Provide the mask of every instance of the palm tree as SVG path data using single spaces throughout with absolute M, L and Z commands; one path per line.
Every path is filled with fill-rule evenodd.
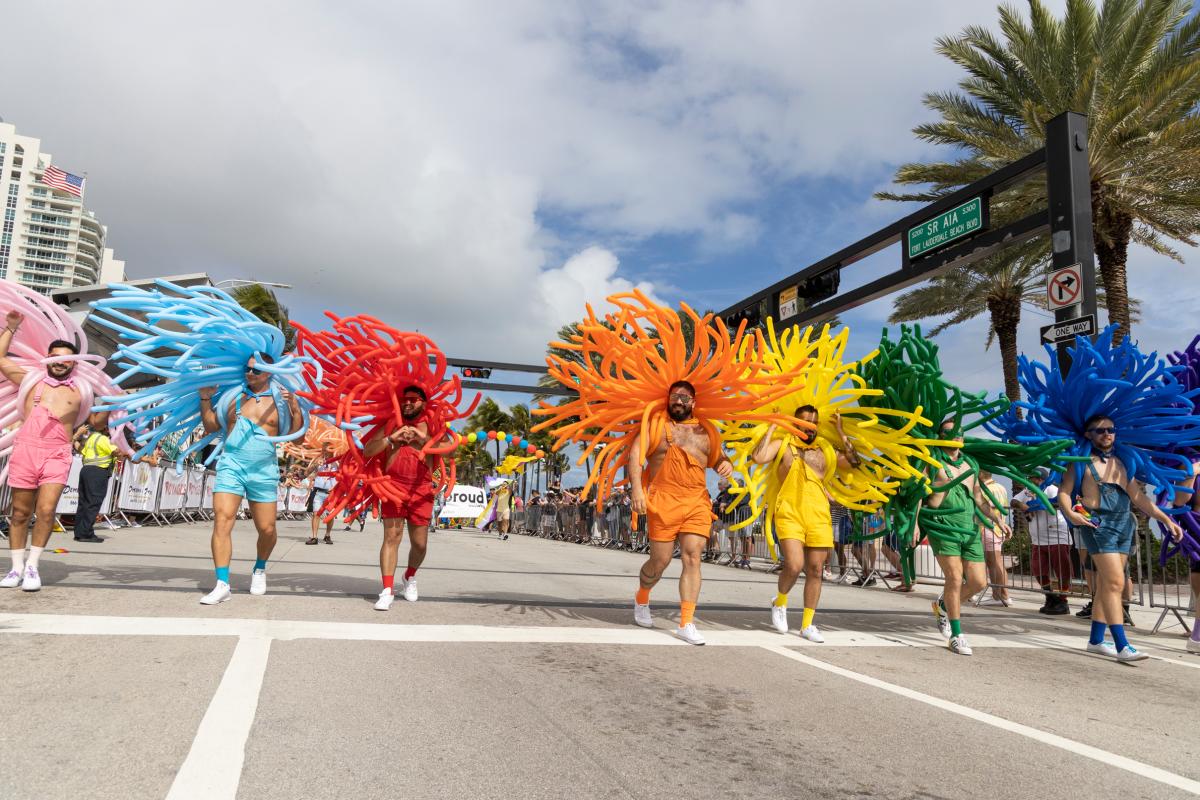
M 285 351 L 291 351 L 295 346 L 296 330 L 290 323 L 288 309 L 280 303 L 274 291 L 261 284 L 256 283 L 239 286 L 231 289 L 230 294 L 237 303 L 263 321 L 280 329 L 285 337 Z
M 957 36 L 938 39 L 936 50 L 969 73 L 959 84 L 960 92 L 929 93 L 923 102 L 942 119 L 913 129 L 919 139 L 956 148 L 957 161 L 901 165 L 894 180 L 900 185 L 930 187 L 910 193 L 880 192 L 879 199 L 933 201 L 1043 146 L 1045 123 L 1062 112 L 1073 111 L 1088 115 L 1094 243 L 1110 321 L 1121 326 L 1120 337 L 1128 333 L 1132 319 L 1127 284 L 1127 252 L 1131 241 L 1181 261 L 1171 242 L 1193 245 L 1200 224 L 1200 119 L 1195 112 L 1200 98 L 1200 15 L 1191 14 L 1191 0 L 1104 0 L 1099 10 L 1094 0 L 1069 0 L 1063 19 L 1056 19 L 1039 0 L 1029 0 L 1029 22 L 1012 6 L 999 7 L 1002 40 L 983 27 L 970 26 Z M 1030 180 L 1008 194 L 1027 214 L 1046 204 L 1044 184 Z

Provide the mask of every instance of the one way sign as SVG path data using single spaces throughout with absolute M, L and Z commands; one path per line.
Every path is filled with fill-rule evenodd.
M 1040 329 L 1042 342 L 1057 344 L 1061 342 L 1073 340 L 1077 335 L 1091 336 L 1095 335 L 1095 316 L 1091 314 L 1045 326 Z

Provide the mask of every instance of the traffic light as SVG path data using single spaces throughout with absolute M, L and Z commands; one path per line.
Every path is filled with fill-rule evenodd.
M 829 299 L 837 294 L 840 284 L 840 266 L 807 279 L 798 285 L 798 296 L 805 300 L 804 308 L 810 307 L 822 301 Z
M 461 370 L 464 378 L 485 379 L 489 379 L 492 371 L 490 368 L 472 367 L 465 367 Z
M 751 329 L 760 325 L 762 321 L 762 316 L 760 306 L 756 304 L 754 305 L 737 311 L 725 316 L 724 321 L 726 325 L 731 331 L 735 331 L 743 319 L 747 321 L 747 329 Z

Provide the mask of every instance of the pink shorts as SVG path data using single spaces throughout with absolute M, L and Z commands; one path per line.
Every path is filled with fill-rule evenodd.
M 997 552 L 1002 550 L 1004 541 L 1002 536 L 994 533 L 990 530 L 984 529 L 982 535 L 984 550 L 990 552 Z
M 9 462 L 9 471 L 8 478 L 10 487 L 18 489 L 36 489 L 45 484 L 67 484 L 72 460 L 72 450 L 69 443 L 51 446 L 41 446 L 16 441 Z

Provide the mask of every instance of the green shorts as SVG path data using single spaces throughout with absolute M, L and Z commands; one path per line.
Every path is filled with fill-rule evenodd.
M 981 563 L 985 561 L 982 539 L 980 532 L 976 531 L 971 535 L 952 534 L 946 537 L 932 535 L 928 537 L 931 548 L 936 556 L 956 557 L 969 562 L 977 562 Z

